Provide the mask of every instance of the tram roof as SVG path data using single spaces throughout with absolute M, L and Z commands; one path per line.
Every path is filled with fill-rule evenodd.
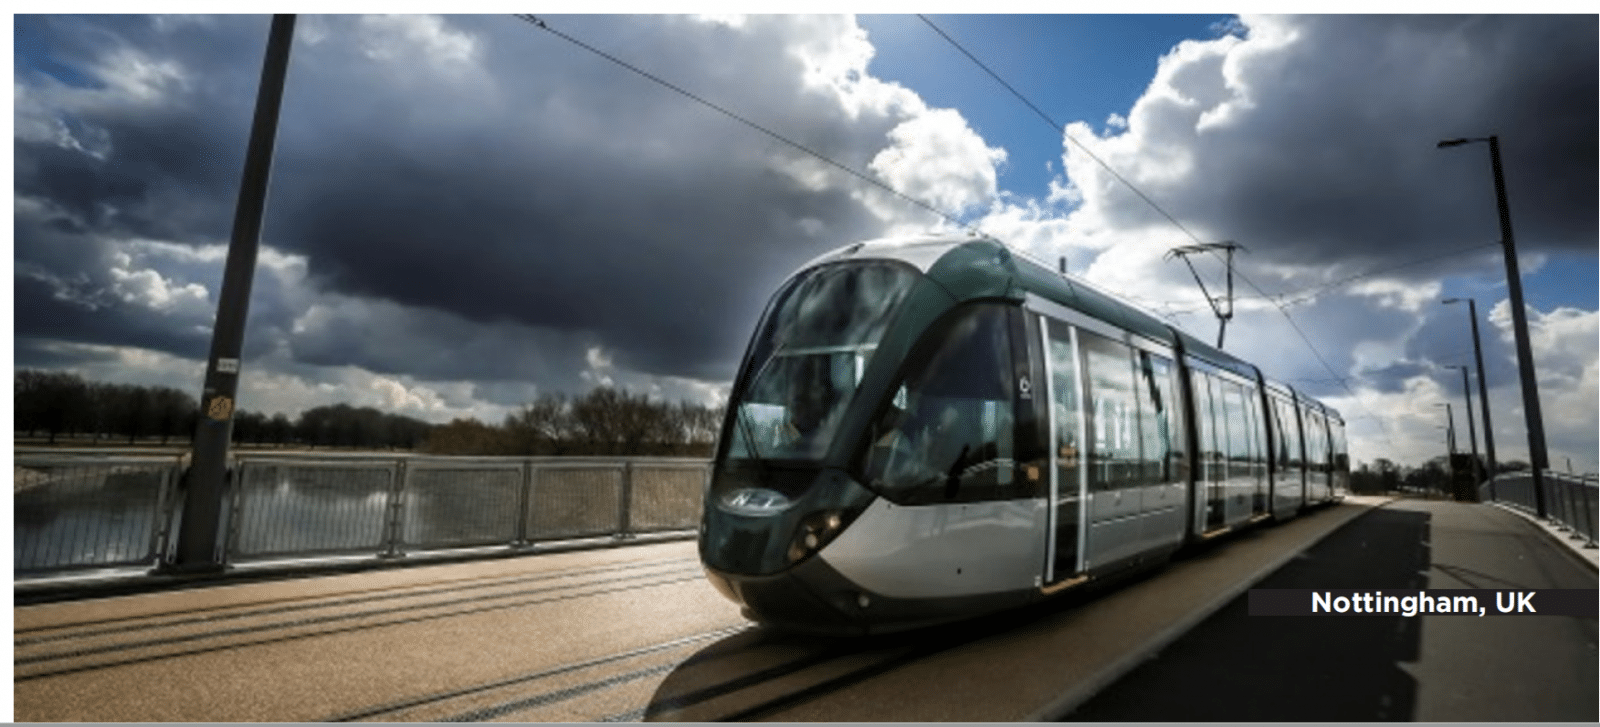
M 1180 344 L 1186 354 L 1253 380 L 1259 375 L 1257 367 L 1170 325 L 1111 292 L 1058 270 L 995 238 L 962 233 L 927 233 L 883 238 L 851 244 L 816 257 L 802 268 L 850 259 L 891 259 L 901 261 L 938 280 L 958 299 L 988 297 L 1000 292 L 1019 299 L 1023 292 L 1030 292 L 1153 340 Z M 1281 382 L 1268 380 L 1273 388 L 1296 391 L 1296 398 L 1339 420 L 1337 411 Z M 973 275 L 973 267 L 981 268 L 988 273 Z M 960 269 L 961 275 L 948 274 Z M 990 263 L 975 266 L 974 262 Z

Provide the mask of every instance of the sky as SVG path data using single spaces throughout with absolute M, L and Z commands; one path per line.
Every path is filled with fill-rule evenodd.
M 1599 398 L 1596 16 L 1053 15 L 719 16 L 543 16 L 548 26 L 747 120 L 738 122 L 553 33 L 507 15 L 421 16 L 302 15 L 296 29 L 244 349 L 238 406 L 272 414 L 343 402 L 440 422 L 469 417 L 494 423 L 542 394 L 616 385 L 670 401 L 720 402 L 766 300 L 798 265 L 832 248 L 883 235 L 957 226 L 833 166 L 843 165 L 1047 261 L 1065 257 L 1071 270 L 1209 341 L 1218 327 L 1188 269 L 1165 253 L 1196 242 L 1236 241 L 1236 312 L 1224 348 L 1344 413 L 1353 461 L 1416 464 L 1444 452 L 1444 402 L 1465 430 L 1459 365 L 1472 363 L 1467 310 L 1442 298 L 1476 299 L 1499 459 L 1528 458 L 1487 144 L 1436 149 L 1441 138 L 1499 136 L 1552 465 L 1596 471 Z M 68 370 L 94 380 L 200 389 L 269 20 L 266 16 L 22 16 L 14 20 L 14 367 Z M 1213 291 L 1225 280 L 1221 262 L 1201 256 L 1194 263 Z M 938 32 L 942 30 L 1028 100 L 1020 100 Z

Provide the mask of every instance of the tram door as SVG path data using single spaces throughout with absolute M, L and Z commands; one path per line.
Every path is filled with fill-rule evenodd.
M 1087 483 L 1084 446 L 1085 416 L 1082 407 L 1082 386 L 1076 330 L 1069 325 L 1040 316 L 1050 402 L 1050 438 L 1053 464 L 1051 468 L 1048 548 L 1043 581 L 1047 586 L 1072 580 L 1082 572 L 1087 533 L 1084 528 Z

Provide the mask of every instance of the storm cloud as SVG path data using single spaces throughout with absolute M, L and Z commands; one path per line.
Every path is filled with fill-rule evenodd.
M 296 359 L 321 365 L 351 363 L 379 373 L 412 373 L 440 379 L 524 379 L 541 366 L 520 340 L 577 341 L 604 346 L 618 367 L 663 376 L 725 381 L 767 295 L 795 265 L 843 242 L 875 235 L 917 211 L 875 209 L 861 183 L 820 172 L 817 161 L 526 23 L 504 17 L 307 17 L 296 31 L 263 243 L 305 261 L 303 284 L 352 317 L 341 322 L 273 320 L 256 291 L 251 329 L 282 332 Z M 18 335 L 63 334 L 197 356 L 191 330 L 177 337 L 126 325 L 146 312 L 109 299 L 97 322 L 73 320 L 45 280 L 84 271 L 89 290 L 108 287 L 102 259 L 123 240 L 151 239 L 198 246 L 222 244 L 230 218 L 264 23 L 263 18 L 143 19 L 37 18 L 22 29 L 51 61 L 18 73 L 17 196 L 39 210 L 17 220 L 19 292 L 50 305 L 19 306 Z M 929 112 L 906 90 L 861 80 L 864 40 L 845 18 L 752 18 L 733 25 L 678 16 L 599 19 L 557 16 L 551 25 L 598 38 L 664 77 L 751 113 L 812 150 L 863 170 L 885 151 L 921 140 L 914 121 Z M 992 194 L 993 168 L 919 176 L 916 150 L 899 155 L 898 179 L 931 187 L 946 178 L 972 176 Z M 970 146 L 977 138 L 951 113 L 937 131 Z M 581 360 L 584 349 L 557 345 L 553 357 Z M 363 315 L 380 309 L 388 322 L 373 327 Z M 300 317 L 313 311 L 304 290 Z
M 1064 255 L 1077 272 L 1209 340 L 1217 327 L 1188 270 L 1165 253 L 1193 240 L 1078 147 L 1080 142 L 1204 241 L 1237 240 L 1240 298 L 1226 348 L 1345 410 L 1357 459 L 1431 452 L 1436 402 L 1458 390 L 1464 313 L 1436 302 L 1448 295 L 1477 297 L 1495 406 L 1516 407 L 1514 358 L 1497 319 L 1505 294 L 1486 145 L 1436 150 L 1439 139 L 1499 135 L 1524 274 L 1551 260 L 1593 261 L 1597 228 L 1597 34 L 1593 16 L 1381 16 L 1244 16 L 1231 34 L 1173 47 L 1133 108 L 1069 124 L 1051 197 L 1029 200 L 997 189 L 997 169 L 1019 161 L 951 109 L 929 108 L 914 92 L 871 75 L 872 41 L 849 16 L 545 16 L 547 23 L 804 146 L 922 199 L 1048 260 Z M 505 16 L 306 16 L 297 23 L 247 335 L 240 406 L 275 413 L 346 400 L 437 421 L 463 415 L 493 419 L 540 394 L 611 383 L 670 398 L 715 399 L 724 392 L 757 317 L 782 277 L 820 252 L 861 239 L 944 224 L 938 217 L 525 21 Z M 210 332 L 269 21 L 261 16 L 18 16 L 15 55 L 15 362 L 194 388 Z M 1541 374 L 1554 392 L 1595 390 L 1593 297 L 1533 311 Z M 1593 460 L 1593 406 L 1550 440 Z M 1217 259 L 1195 259 L 1213 292 L 1224 282 Z M 1495 423 L 1507 443 L 1522 433 L 1510 414 Z M 1040 70 L 1076 82 L 1067 68 Z
M 1498 135 L 1523 276 L 1554 260 L 1588 267 L 1562 295 L 1567 307 L 1532 312 L 1538 371 L 1545 399 L 1595 387 L 1595 339 L 1559 346 L 1546 321 L 1594 320 L 1597 207 L 1597 32 L 1593 16 L 1382 16 L 1245 16 L 1232 36 L 1181 43 L 1163 58 L 1155 78 L 1124 120 L 1097 136 L 1095 119 L 1069 124 L 1063 146 L 1067 172 L 1057 194 L 1078 204 L 1062 218 L 1036 222 L 1050 234 L 1026 234 L 1027 245 L 1043 257 L 1067 256 L 1078 271 L 1208 340 L 1219 326 L 1187 267 L 1166 255 L 1175 246 L 1232 240 L 1246 247 L 1235 259 L 1236 315 L 1228 326 L 1227 349 L 1259 364 L 1264 371 L 1338 405 L 1351 425 L 1355 453 L 1406 451 L 1415 459 L 1437 448 L 1435 403 L 1461 396 L 1459 373 L 1445 367 L 1472 361 L 1464 311 L 1437 303 L 1446 296 L 1477 297 L 1492 404 L 1510 413 L 1521 409 L 1514 349 L 1489 330 L 1488 309 L 1506 305 L 1503 262 L 1488 144 L 1438 149 L 1440 139 Z M 1545 417 L 1568 451 L 1593 466 L 1596 417 Z M 1220 256 L 1198 255 L 1192 261 L 1214 297 L 1225 288 L 1226 274 Z M 1527 454 L 1520 414 L 1495 420 L 1501 446 Z M 991 218 L 1000 230 L 1027 232 L 1027 210 L 1012 204 Z M 1103 160 L 1162 208 L 1158 211 L 1081 148 Z M 1567 324 L 1561 336 L 1582 335 L 1582 324 Z

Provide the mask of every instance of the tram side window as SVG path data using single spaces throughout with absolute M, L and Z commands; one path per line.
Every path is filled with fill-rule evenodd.
M 1274 442 L 1274 469 L 1280 477 L 1289 474 L 1291 458 L 1290 453 L 1292 443 L 1289 433 L 1293 425 L 1286 412 L 1284 402 L 1276 397 L 1271 397 L 1271 417 L 1273 422 Z
M 1188 480 L 1186 452 L 1186 440 L 1182 426 L 1180 383 L 1171 361 L 1159 355 L 1151 355 L 1150 360 L 1154 378 L 1153 385 L 1167 396 L 1162 414 L 1166 426 L 1164 436 L 1167 456 L 1163 471 L 1164 481 L 1169 482 Z
M 1218 379 L 1213 381 L 1213 386 L 1219 423 L 1218 449 L 1222 460 L 1218 479 L 1229 479 L 1242 476 L 1241 464 L 1243 427 L 1238 399 L 1238 386 L 1232 382 Z
M 1053 322 L 1049 324 L 1049 352 L 1051 375 L 1051 393 L 1056 440 L 1054 444 L 1059 475 L 1059 485 L 1063 491 L 1077 493 L 1079 484 L 1078 474 L 1083 454 L 1079 426 L 1079 396 L 1076 359 L 1073 354 L 1070 328 L 1064 324 Z
M 1345 435 L 1344 422 L 1337 420 L 1330 420 L 1330 428 L 1332 432 L 1332 440 L 1334 474 L 1335 486 L 1348 491 L 1350 473 L 1347 446 Z
M 1260 392 L 1252 387 L 1246 385 L 1243 389 L 1248 434 L 1250 471 L 1254 481 L 1261 485 L 1265 485 L 1267 470 L 1267 457 Z
M 1331 472 L 1332 466 L 1330 447 L 1330 443 L 1327 432 L 1327 418 L 1319 413 L 1317 417 L 1319 444 L 1318 454 L 1321 470 L 1325 473 Z
M 1345 431 L 1343 422 L 1330 419 L 1330 428 L 1332 435 L 1333 466 L 1336 471 L 1349 471 L 1347 444 L 1345 437 Z
M 1301 412 L 1304 435 L 1305 457 L 1305 467 L 1308 472 L 1313 474 L 1318 471 L 1317 442 L 1315 417 L 1311 410 L 1303 408 Z
M 1223 473 L 1218 469 L 1221 462 L 1221 447 L 1225 446 L 1220 425 L 1221 413 L 1212 394 L 1213 378 L 1194 369 L 1191 379 L 1194 400 L 1199 463 L 1198 480 L 1206 482 L 1215 482 L 1221 479 Z
M 891 401 L 884 407 L 873 426 L 863 468 L 864 479 L 871 487 L 903 504 L 989 500 L 1026 496 L 1032 489 L 1019 480 L 1014 455 L 1014 425 L 1012 367 L 1007 306 L 981 303 L 961 310 L 930 331 L 929 337 L 912 352 L 910 367 Z
M 1142 351 L 1138 353 L 1139 364 L 1138 403 L 1143 458 L 1140 479 L 1141 484 L 1165 483 L 1173 480 L 1172 433 L 1168 398 L 1169 364 L 1159 356 Z
M 1304 468 L 1303 444 L 1299 419 L 1296 410 L 1290 402 L 1279 402 L 1279 409 L 1283 419 L 1283 426 L 1288 444 L 1288 464 L 1292 471 L 1298 472 Z
M 1104 491 L 1132 486 L 1137 483 L 1142 462 L 1137 398 L 1135 392 L 1133 350 L 1125 344 L 1079 330 L 1079 344 L 1083 352 L 1085 377 L 1089 384 L 1088 420 L 1090 451 L 1089 490 Z
M 1305 420 L 1307 431 L 1307 461 L 1308 469 L 1314 473 L 1324 473 L 1328 471 L 1326 440 L 1323 418 L 1320 414 L 1308 410 Z

